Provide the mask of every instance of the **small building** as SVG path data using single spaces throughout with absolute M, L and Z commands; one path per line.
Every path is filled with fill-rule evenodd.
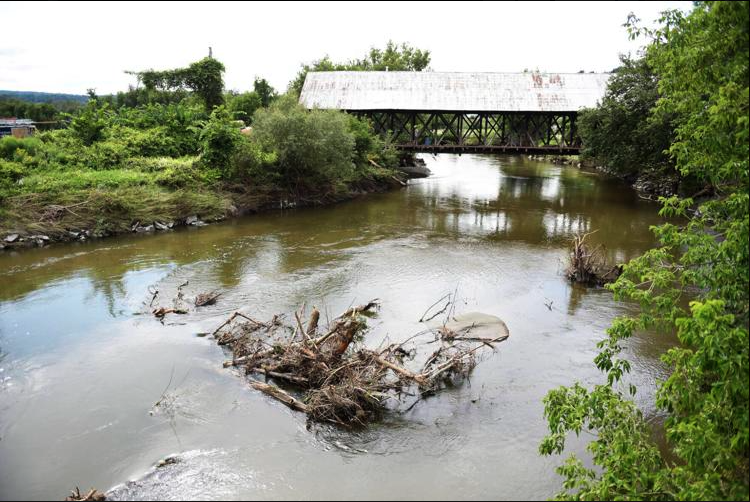
M 31 136 L 36 132 L 35 122 L 30 119 L 20 119 L 12 117 L 14 118 L 0 118 L 0 137 L 9 136 L 20 138 Z

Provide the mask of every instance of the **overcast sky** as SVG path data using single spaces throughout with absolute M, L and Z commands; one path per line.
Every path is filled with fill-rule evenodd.
M 0 2 L 0 89 L 77 93 L 82 94 L 91 86 L 101 94 L 125 90 L 134 79 L 123 70 L 162 69 L 184 66 L 207 55 L 211 45 L 214 56 L 226 65 L 226 87 L 238 90 L 250 89 L 255 75 L 267 78 L 277 89 L 284 89 L 302 64 L 329 54 L 333 60 L 346 60 L 364 55 L 372 45 L 381 47 L 390 39 L 432 51 L 431 69 L 438 71 L 521 71 L 528 68 L 555 72 L 608 71 L 617 65 L 618 53 L 635 52 L 641 43 L 630 42 L 622 25 L 631 11 L 645 21 L 656 19 L 660 11 L 670 8 L 690 9 L 690 2 L 620 2 L 360 2 L 231 2 L 162 2 Z

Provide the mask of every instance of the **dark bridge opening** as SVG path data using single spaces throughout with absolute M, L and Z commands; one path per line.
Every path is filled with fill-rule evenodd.
M 374 129 L 399 149 L 418 152 L 449 152 L 454 153 L 471 152 L 577 154 L 580 149 L 580 141 L 576 129 L 576 112 L 457 112 L 449 111 L 349 110 L 350 114 L 371 119 Z

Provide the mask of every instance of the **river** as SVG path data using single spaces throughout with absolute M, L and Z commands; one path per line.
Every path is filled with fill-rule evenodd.
M 539 457 L 537 448 L 546 431 L 542 399 L 549 389 L 579 380 L 589 384 L 603 380 L 593 364 L 596 346 L 613 317 L 633 311 L 633 306 L 614 302 L 609 291 L 571 286 L 563 276 L 568 243 L 576 232 L 598 230 L 590 239 L 605 245 L 610 259 L 623 262 L 655 245 L 649 226 L 659 222 L 658 205 L 641 200 L 628 186 L 593 173 L 518 156 L 441 155 L 424 157 L 433 174 L 401 190 L 361 197 L 335 206 L 267 213 L 195 229 L 191 228 L 150 236 L 135 235 L 0 254 L 0 499 L 61 499 L 75 486 L 111 491 L 114 498 L 370 499 L 463 498 L 546 499 L 562 486 L 554 469 L 563 459 Z M 205 336 L 237 308 L 260 319 L 296 309 L 305 301 L 335 315 L 354 303 L 380 298 L 383 304 L 365 343 L 404 339 L 424 328 L 417 320 L 439 297 L 458 290 L 457 312 L 479 311 L 501 317 L 512 335 L 477 366 L 470 380 L 364 430 L 349 431 L 325 426 L 306 427 L 306 418 L 250 388 L 238 374 L 221 366 L 227 355 Z M 645 333 L 627 343 L 639 404 L 649 418 L 659 421 L 653 405 L 654 383 L 666 373 L 657 356 L 675 340 Z M 217 304 L 183 316 L 168 316 L 164 326 L 148 313 L 149 285 L 168 292 L 187 280 L 186 296 L 215 289 L 224 292 Z M 569 441 L 569 451 L 586 458 L 585 445 L 591 435 Z M 180 453 L 180 462 L 153 470 L 156 461 Z M 164 393 L 164 406 L 153 407 Z

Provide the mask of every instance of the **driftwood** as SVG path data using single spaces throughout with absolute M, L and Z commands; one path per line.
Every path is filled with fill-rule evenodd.
M 223 293 L 219 292 L 209 292 L 207 293 L 201 293 L 197 295 L 194 301 L 195 306 L 198 307 L 213 305 L 215 304 L 218 298 Z
M 162 319 L 168 314 L 172 313 L 177 314 L 186 314 L 189 312 L 185 309 L 177 308 L 170 308 L 160 307 L 151 311 L 155 317 Z
M 77 487 L 71 491 L 71 495 L 65 498 L 66 501 L 95 501 L 97 502 L 106 501 L 106 496 L 105 494 L 94 489 L 92 489 L 87 493 L 85 495 L 81 493 L 79 488 Z
M 586 239 L 596 231 L 588 233 L 576 235 L 573 240 L 566 275 L 570 281 L 584 284 L 600 286 L 613 281 L 617 279 L 623 269 L 619 266 L 611 266 L 607 264 L 603 252 L 603 247 L 599 245 L 592 248 L 586 243 Z
M 250 385 L 254 388 L 280 401 L 289 407 L 295 410 L 307 413 L 309 407 L 278 387 L 257 381 L 253 381 Z
M 481 348 L 491 348 L 508 338 L 507 327 L 495 317 L 500 328 L 493 337 L 469 334 L 471 327 L 453 332 L 448 336 L 441 335 L 427 342 L 441 344 L 417 371 L 406 367 L 404 361 L 413 359 L 418 350 L 404 350 L 404 344 L 413 342 L 428 330 L 379 351 L 356 347 L 367 328 L 366 317 L 380 307 L 376 299 L 365 304 L 352 307 L 331 321 L 322 335 L 318 335 L 320 312 L 313 308 L 306 326 L 303 322 L 304 307 L 294 314 L 294 326 L 283 326 L 278 315 L 269 323 L 262 323 L 240 312 L 235 312 L 213 332 L 218 344 L 227 346 L 233 354 L 232 360 L 224 362 L 224 367 L 233 367 L 244 370 L 244 374 L 265 377 L 266 383 L 251 378 L 251 386 L 295 410 L 306 413 L 311 420 L 335 423 L 341 425 L 364 424 L 377 418 L 387 410 L 389 402 L 399 402 L 403 396 L 412 395 L 407 389 L 416 388 L 417 394 L 431 393 L 441 388 L 447 380 L 468 375 L 476 363 L 475 355 Z M 286 336 L 273 337 L 276 327 L 281 327 Z M 278 385 L 289 387 L 289 392 Z

